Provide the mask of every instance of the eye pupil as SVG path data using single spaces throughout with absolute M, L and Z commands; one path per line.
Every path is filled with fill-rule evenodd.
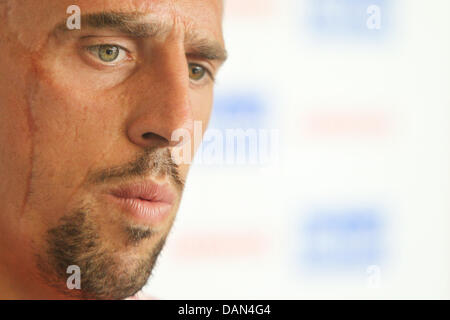
M 115 60 L 116 60 L 119 55 L 120 52 L 118 47 L 117 46 L 107 45 L 101 45 L 99 48 L 98 55 L 101 60 L 107 62 L 111 62 Z

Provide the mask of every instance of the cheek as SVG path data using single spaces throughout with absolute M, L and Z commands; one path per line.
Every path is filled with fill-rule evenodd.
M 205 130 L 207 129 L 212 111 L 213 101 L 213 89 L 205 89 L 203 90 L 194 91 L 191 95 L 191 102 L 193 110 L 193 116 L 195 121 L 201 121 L 202 127 L 202 136 Z
M 112 117 L 111 112 L 113 101 L 106 96 L 98 95 L 94 96 L 81 87 L 64 85 L 63 81 L 57 78 L 49 81 L 43 77 L 39 83 L 32 100 L 30 107 L 34 125 L 33 146 L 33 168 L 29 203 L 34 209 L 45 205 L 45 209 L 51 208 L 55 211 L 62 212 L 83 183 L 89 169 L 96 166 L 105 155 L 117 138 L 118 129 L 112 131 L 111 127 L 118 126 L 117 115 Z
M 33 125 L 29 108 L 31 101 L 29 93 L 33 87 L 32 80 L 34 76 L 28 57 L 24 55 L 17 55 L 23 48 L 10 41 L 0 42 L 0 51 L 2 55 L 0 62 L 0 201 L 4 214 L 0 214 L 0 224 L 9 226 L 8 230 L 19 230 L 19 226 L 14 225 L 23 214 L 29 191 L 32 164 L 33 144 Z
M 13 214 L 0 214 L 0 224 L 10 226 L 10 230 L 17 230 L 13 224 L 15 218 L 22 215 L 27 192 L 29 184 L 29 179 L 31 171 L 32 139 L 32 134 L 29 121 L 28 102 L 24 94 L 25 90 L 23 86 L 11 85 L 15 83 L 14 72 L 11 73 L 0 64 L 0 73 L 4 71 L 7 76 L 0 75 L 0 200 L 2 213 L 15 213 Z

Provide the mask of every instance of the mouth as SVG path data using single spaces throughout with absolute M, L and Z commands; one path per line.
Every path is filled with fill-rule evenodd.
M 175 200 L 175 195 L 168 184 L 161 185 L 151 181 L 145 181 L 145 182 L 126 185 L 120 187 L 112 190 L 108 195 L 114 203 L 118 206 L 134 220 L 140 224 L 142 223 L 150 226 L 155 227 L 163 223 L 169 216 Z

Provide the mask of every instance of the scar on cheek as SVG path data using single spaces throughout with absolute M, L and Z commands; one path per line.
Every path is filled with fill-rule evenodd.
M 32 186 L 33 180 L 33 173 L 35 170 L 35 137 L 36 127 L 33 108 L 39 88 L 39 79 L 41 74 L 43 73 L 38 63 L 38 59 L 34 58 L 31 58 L 30 63 L 30 67 L 28 71 L 28 75 L 26 76 L 27 82 L 25 86 L 24 98 L 26 102 L 24 113 L 25 114 L 28 132 L 28 140 L 30 144 L 30 148 L 28 152 L 28 166 L 29 170 L 27 173 L 25 192 L 22 205 L 21 216 L 23 216 L 25 212 Z

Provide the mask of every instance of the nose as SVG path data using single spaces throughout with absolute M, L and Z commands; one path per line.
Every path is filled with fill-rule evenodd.
M 180 129 L 188 130 L 189 134 L 192 134 L 193 122 L 193 115 L 189 92 L 189 78 L 187 62 L 183 47 L 176 45 L 167 45 L 158 52 L 154 54 L 148 67 L 139 78 L 137 85 L 140 89 L 135 93 L 139 95 L 136 99 L 137 108 L 136 106 L 132 119 L 129 124 L 127 130 L 128 137 L 132 143 L 144 148 L 156 146 L 160 146 L 164 147 L 177 145 L 180 141 L 172 141 L 172 135 L 175 130 Z

